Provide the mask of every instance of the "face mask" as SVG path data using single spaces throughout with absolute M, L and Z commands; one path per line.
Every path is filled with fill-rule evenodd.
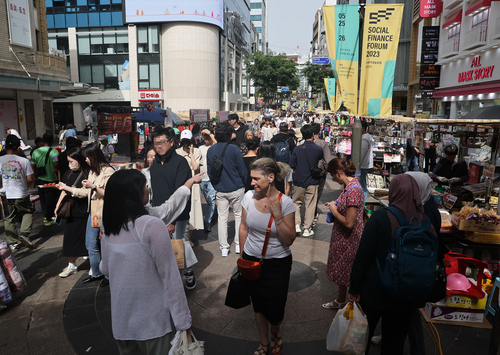
M 191 141 L 189 140 L 182 140 L 181 142 L 184 147 L 190 147 L 191 143 Z
M 79 166 L 77 165 L 69 165 L 69 167 L 72 171 L 76 171 L 79 170 Z

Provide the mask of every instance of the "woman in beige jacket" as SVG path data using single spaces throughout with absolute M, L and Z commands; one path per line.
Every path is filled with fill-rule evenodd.
M 92 275 L 82 281 L 85 283 L 102 280 L 104 276 L 99 268 L 101 257 L 99 245 L 100 241 L 99 238 L 102 210 L 106 184 L 110 177 L 115 171 L 109 164 L 97 143 L 91 143 L 84 148 L 82 153 L 90 167 L 90 171 L 88 179 L 82 181 L 83 188 L 70 187 L 62 183 L 58 184 L 59 189 L 71 193 L 73 197 L 82 198 L 87 197 L 89 202 L 90 214 L 87 222 L 86 233 L 86 247 L 88 251 Z M 109 282 L 106 278 L 101 285 L 106 286 Z

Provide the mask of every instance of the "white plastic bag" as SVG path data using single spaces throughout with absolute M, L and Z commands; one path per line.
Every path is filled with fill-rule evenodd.
M 204 355 L 204 341 L 198 341 L 195 337 L 191 330 L 177 332 L 175 337 L 173 341 L 171 342 L 172 346 L 169 352 L 169 355 Z
M 187 239 L 184 238 L 184 243 L 185 263 L 185 268 L 190 268 L 190 267 L 198 262 L 198 260 L 190 243 Z
M 328 333 L 326 341 L 327 349 L 331 351 L 336 351 L 343 352 L 350 355 L 361 355 L 365 352 L 368 339 L 368 322 L 366 317 L 362 312 L 357 303 L 348 303 L 344 308 L 338 311 L 332 323 Z

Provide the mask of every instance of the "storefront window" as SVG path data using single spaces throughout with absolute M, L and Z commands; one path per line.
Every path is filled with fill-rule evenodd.
M 471 111 L 470 107 L 471 103 L 470 101 L 458 101 L 457 104 L 457 118 L 463 118 L 461 117 L 467 114 Z

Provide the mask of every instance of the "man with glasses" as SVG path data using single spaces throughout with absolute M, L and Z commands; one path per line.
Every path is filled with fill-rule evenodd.
M 151 174 L 151 185 L 153 193 L 152 206 L 159 206 L 169 199 L 174 192 L 180 187 L 184 185 L 186 181 L 192 177 L 191 169 L 186 159 L 175 152 L 175 132 L 171 127 L 165 128 L 157 128 L 153 134 L 153 142 L 156 155 L 150 170 Z M 189 216 L 191 209 L 191 203 L 189 199 L 184 210 L 174 223 L 167 226 L 168 231 L 176 239 L 187 239 L 189 224 Z M 193 289 L 196 285 L 194 278 L 186 278 L 186 288 Z M 185 269 L 184 273 L 188 274 L 192 270 Z

